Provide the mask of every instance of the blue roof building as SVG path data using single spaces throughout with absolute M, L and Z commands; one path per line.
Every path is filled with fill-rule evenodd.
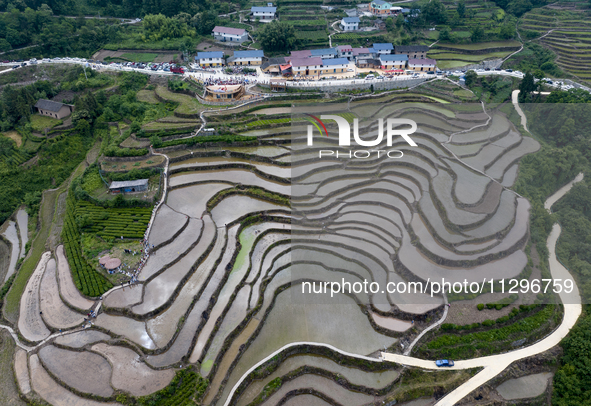
M 195 60 L 208 59 L 217 59 L 222 58 L 224 57 L 224 53 L 220 51 L 221 52 L 212 51 L 214 52 L 198 52 L 196 58 L 195 56 Z
M 332 58 L 336 57 L 338 51 L 334 48 L 327 48 L 325 49 L 316 49 L 310 50 L 311 56 L 314 57 L 316 56 L 324 58 Z
M 325 66 L 344 65 L 345 65 L 349 64 L 349 60 L 346 58 L 333 58 L 329 59 L 323 59 L 322 61 L 322 65 Z

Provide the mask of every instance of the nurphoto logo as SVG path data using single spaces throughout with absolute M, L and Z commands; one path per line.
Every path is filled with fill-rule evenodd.
M 313 146 L 314 126 L 322 136 L 323 132 L 327 138 L 329 133 L 323 120 L 332 120 L 336 122 L 339 130 L 339 146 L 346 147 L 351 145 L 351 127 L 346 118 L 338 115 L 321 115 L 320 118 L 310 114 L 305 114 L 309 117 L 307 119 L 312 125 L 307 126 L 307 146 Z M 418 147 L 409 135 L 416 131 L 417 125 L 415 121 L 409 119 L 399 118 L 390 118 L 386 120 L 386 128 L 385 135 L 387 147 L 391 147 L 393 138 L 398 136 L 403 138 L 406 143 L 413 147 Z M 371 157 L 373 155 L 379 158 L 385 154 L 388 158 L 402 158 L 404 154 L 401 150 L 364 149 L 362 150 L 350 150 L 346 152 L 337 150 L 319 150 L 319 158 L 330 156 L 338 158 L 356 158 L 363 159 Z M 359 122 L 357 118 L 353 118 L 353 139 L 356 144 L 363 147 L 375 147 L 381 144 L 384 139 L 384 119 L 378 119 L 378 132 L 376 138 L 371 140 L 365 140 L 360 137 L 359 132 Z

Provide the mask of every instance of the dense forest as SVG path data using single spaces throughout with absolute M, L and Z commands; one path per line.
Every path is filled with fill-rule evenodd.
M 206 0 L 89 0 L 85 2 L 70 0 L 0 0 L 0 11 L 7 11 L 16 10 L 23 11 L 27 8 L 37 10 L 42 8 L 51 10 L 56 15 L 74 16 L 85 15 L 98 15 L 112 17 L 141 18 L 149 14 L 163 14 L 169 17 L 182 13 L 188 13 L 192 15 L 207 10 L 216 10 L 223 14 L 229 12 L 231 3 Z M 236 4 L 245 4 L 245 0 L 237 0 Z
M 591 154 L 591 126 L 591 96 L 582 90 L 574 89 L 568 91 L 555 90 L 543 102 L 533 94 L 529 99 L 537 103 L 524 104 L 522 108 L 527 114 L 531 129 L 542 140 L 542 150 L 525 158 L 521 164 L 517 190 L 532 201 L 531 226 L 532 238 L 542 255 L 546 256 L 545 240 L 556 220 L 562 227 L 562 233 L 557 245 L 557 257 L 575 275 L 584 303 L 588 303 L 591 296 L 591 284 L 589 278 L 591 274 L 591 190 L 589 186 Z M 554 388 L 551 403 L 556 406 L 579 406 L 591 403 L 591 377 L 589 373 L 591 362 L 591 308 L 587 305 L 576 326 L 561 343 L 564 353 L 554 379 Z M 554 191 L 575 177 L 580 172 L 584 172 L 586 181 L 576 184 L 567 195 L 554 205 L 552 214 L 547 213 L 542 204 L 543 200 Z

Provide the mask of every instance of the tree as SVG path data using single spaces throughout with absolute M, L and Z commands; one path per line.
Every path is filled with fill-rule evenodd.
M 158 148 L 161 146 L 162 146 L 163 141 L 162 141 L 161 137 L 157 136 L 158 135 L 154 135 L 149 138 L 151 144 L 154 148 Z
M 201 35 L 210 35 L 217 22 L 217 14 L 212 11 L 206 11 L 195 14 L 191 20 L 192 25 L 196 28 L 197 32 Z
M 510 13 L 518 17 L 520 17 L 525 13 L 533 8 L 533 7 L 532 3 L 528 0 L 513 0 L 508 4 L 507 11 Z
M 399 13 L 396 19 L 396 27 L 400 29 L 403 25 L 405 21 L 404 15 L 401 13 Z
M 446 11 L 444 5 L 438 0 L 432 0 L 424 5 L 421 9 L 421 15 L 424 20 L 429 23 L 441 24 L 445 23 L 447 19 Z
M 392 31 L 394 27 L 394 21 L 392 17 L 388 17 L 385 21 L 385 25 L 386 29 L 388 32 L 392 32 Z
M 265 51 L 274 52 L 283 52 L 292 50 L 298 42 L 295 34 L 295 30 L 293 26 L 284 22 L 279 22 L 276 20 L 265 25 L 258 37 L 258 39 Z
M 515 37 L 516 33 L 516 28 L 511 22 L 507 22 L 501 26 L 500 35 L 503 39 L 510 39 Z
M 530 73 L 532 72 L 527 72 L 524 77 L 520 83 L 519 87 L 520 93 L 519 95 L 520 101 L 524 102 L 525 101 L 527 96 L 536 89 L 536 85 L 534 81 L 534 76 Z
M 464 0 L 461 0 L 458 4 L 457 8 L 457 12 L 460 17 L 463 18 L 465 17 L 466 8 Z
M 450 33 L 449 29 L 445 28 L 440 32 L 438 40 L 439 39 L 441 41 L 450 41 L 451 37 L 450 38 Z
M 91 130 L 90 125 L 87 120 L 83 119 L 79 119 L 77 123 L 75 130 L 85 137 L 87 137 L 91 135 Z
M 475 71 L 471 70 L 469 70 L 465 75 L 465 82 L 466 86 L 471 87 L 477 81 L 478 77 L 478 76 Z
M 481 40 L 484 36 L 484 31 L 482 27 L 478 25 L 479 26 L 475 26 L 471 31 L 471 38 L 472 42 L 477 42 Z

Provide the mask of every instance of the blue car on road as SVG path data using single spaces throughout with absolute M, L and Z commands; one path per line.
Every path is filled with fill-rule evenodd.
M 436 366 L 439 367 L 453 367 L 454 365 L 454 361 L 450 360 L 437 360 L 436 362 Z

